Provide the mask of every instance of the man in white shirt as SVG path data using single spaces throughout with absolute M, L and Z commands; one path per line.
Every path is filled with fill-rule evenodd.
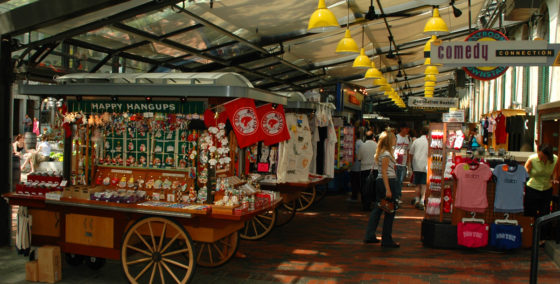
M 354 161 L 351 170 L 350 174 L 351 180 L 351 196 L 348 201 L 355 202 L 358 200 L 358 194 L 361 190 L 362 185 L 361 182 L 361 165 L 358 159 L 358 155 L 360 147 L 364 143 L 362 139 L 363 139 L 363 131 L 358 134 L 355 144 L 354 153 Z
M 373 169 L 375 176 L 377 175 L 376 170 L 374 167 L 374 158 L 377 147 L 377 144 L 374 140 L 374 135 L 372 130 L 368 130 L 365 135 L 366 142 L 361 145 L 359 150 L 357 160 L 361 161 L 360 162 L 361 176 L 361 182 L 362 188 L 361 192 L 362 198 L 361 198 L 363 209 L 364 210 L 369 212 L 371 208 L 371 204 L 373 200 L 373 196 L 368 196 L 367 192 L 364 187 L 366 178 L 370 173 Z M 368 192 L 375 192 L 375 188 L 373 191 Z
M 410 139 L 408 135 L 410 130 L 409 126 L 405 124 L 401 124 L 399 133 L 396 136 L 396 144 L 394 148 L 394 156 L 396 163 L 397 187 L 394 194 L 394 198 L 400 199 L 402 190 L 402 184 L 407 174 L 407 167 L 409 160 L 409 153 Z
M 416 186 L 416 195 L 413 201 L 413 203 L 417 209 L 424 210 L 424 205 L 426 186 L 427 173 L 428 153 L 428 141 L 426 136 L 428 133 L 428 129 L 424 127 L 421 131 L 421 137 L 415 139 L 411 146 L 409 151 L 412 162 L 412 166 L 415 188 Z

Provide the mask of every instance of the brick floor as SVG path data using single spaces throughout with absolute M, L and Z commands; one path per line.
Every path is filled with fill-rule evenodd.
M 394 227 L 394 238 L 402 244 L 400 249 L 383 249 L 377 244 L 364 245 L 362 241 L 368 216 L 365 212 L 360 212 L 360 203 L 348 203 L 343 195 L 329 196 L 306 212 L 298 213 L 292 222 L 275 230 L 267 237 L 258 241 L 242 241 L 239 250 L 248 256 L 243 259 L 235 258 L 223 266 L 215 269 L 198 268 L 192 283 L 400 283 L 527 283 L 529 278 L 530 250 L 523 250 L 501 253 L 480 249 L 447 250 L 424 248 L 420 241 L 420 225 L 423 212 L 408 206 L 412 192 L 405 188 L 402 209 L 398 212 Z M 86 266 L 72 267 L 63 264 L 63 283 L 126 283 L 118 261 L 110 261 L 100 271 L 91 271 Z M 0 283 L 25 283 L 24 258 L 16 255 L 12 249 L 2 248 L 0 252 L 0 276 Z M 560 283 L 560 270 L 541 249 L 539 268 L 539 283 Z

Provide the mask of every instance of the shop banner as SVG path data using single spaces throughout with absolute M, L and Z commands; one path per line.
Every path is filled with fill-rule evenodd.
M 87 113 L 103 113 L 107 112 L 112 113 L 144 113 L 148 112 L 157 113 L 170 113 L 201 114 L 204 110 L 204 102 L 191 102 L 153 101 L 149 102 L 145 101 L 86 101 L 68 100 L 68 110 L 71 112 L 81 111 Z
M 531 41 L 477 41 L 455 42 L 442 42 L 438 45 L 432 44 L 430 55 L 431 62 L 434 64 L 443 64 L 444 66 L 473 67 L 498 66 L 560 66 L 560 44 L 551 44 L 545 41 L 539 40 L 533 40 Z
M 442 122 L 457 122 L 461 123 L 465 122 L 465 115 L 464 110 L 457 110 L 455 111 L 451 111 L 447 113 L 443 113 L 442 116 Z
M 436 98 L 416 97 L 409 97 L 408 102 L 408 106 L 411 107 L 417 107 L 422 108 L 420 107 L 435 108 L 454 108 L 458 107 L 458 98 Z
M 275 107 L 271 104 L 265 104 L 265 105 L 258 107 L 257 110 L 261 128 L 264 136 L 264 144 L 268 146 L 290 139 L 290 135 L 287 127 L 284 110 L 282 104 Z
M 238 98 L 224 104 L 225 110 L 226 113 L 234 131 L 240 148 L 244 148 L 255 143 L 263 139 L 262 131 L 260 127 L 254 100 L 246 98 Z

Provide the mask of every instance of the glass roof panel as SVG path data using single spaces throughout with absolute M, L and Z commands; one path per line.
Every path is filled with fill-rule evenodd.
M 29 4 L 35 2 L 37 2 L 37 0 L 11 0 L 1 3 L 0 4 L 0 13 L 8 12 L 15 9 Z
M 99 29 L 91 31 L 87 33 L 78 35 L 74 37 L 74 39 L 105 47 L 113 49 L 118 49 L 137 42 L 143 39 L 137 39 L 133 36 L 127 33 L 108 27 L 104 27 Z
M 148 72 L 151 67 L 152 66 L 148 63 L 136 61 L 134 60 L 126 59 L 125 64 L 125 73 L 143 73 Z
M 197 29 L 176 35 L 168 38 L 169 39 L 199 50 L 204 50 L 208 48 L 216 46 L 225 43 L 230 42 L 234 39 L 223 34 L 218 32 L 213 29 L 205 27 L 202 27 Z
M 125 24 L 135 28 L 141 30 L 160 36 L 167 34 L 174 31 L 195 25 L 197 23 L 184 14 L 175 12 L 170 8 L 165 8 L 167 9 L 138 15 L 131 19 L 123 22 Z
M 165 60 L 169 59 L 173 57 L 177 57 L 185 55 L 186 53 L 182 51 L 157 43 L 151 43 L 132 49 L 128 50 L 129 53 L 137 55 L 156 60 Z

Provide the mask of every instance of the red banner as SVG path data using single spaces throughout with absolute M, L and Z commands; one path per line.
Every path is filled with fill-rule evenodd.
M 266 104 L 257 108 L 258 118 L 259 116 L 260 125 L 264 138 L 264 145 L 270 145 L 274 144 L 290 139 L 290 135 L 287 127 L 284 110 L 282 105 L 278 105 L 275 109 L 272 104 Z
M 259 126 L 259 122 L 255 105 L 254 100 L 246 98 L 239 98 L 229 102 L 224 105 L 228 118 L 236 135 L 239 147 L 243 148 L 256 143 L 262 139 L 262 134 Z

